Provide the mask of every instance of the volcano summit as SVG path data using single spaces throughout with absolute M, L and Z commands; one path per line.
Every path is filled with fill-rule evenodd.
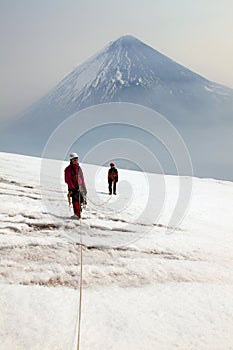
M 233 126 L 233 90 L 219 84 L 210 81 L 179 64 L 132 36 L 126 35 L 110 43 L 96 54 L 76 68 L 46 95 L 26 110 L 16 122 L 10 124 L 2 136 L 1 146 L 4 151 L 36 155 L 40 155 L 43 148 L 48 138 L 55 128 L 67 118 L 74 113 L 94 105 L 113 102 L 128 102 L 148 107 L 160 113 L 174 125 L 187 143 L 193 161 L 196 175 L 229 179 L 224 173 L 232 173 L 229 163 L 231 156 L 228 151 L 233 146 L 229 132 Z

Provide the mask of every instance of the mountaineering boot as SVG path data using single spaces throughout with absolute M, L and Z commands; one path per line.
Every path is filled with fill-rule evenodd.
M 80 220 L 80 217 L 77 215 L 75 214 L 71 216 L 71 219 Z

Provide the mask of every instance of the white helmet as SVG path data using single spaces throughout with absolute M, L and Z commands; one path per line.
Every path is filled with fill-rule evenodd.
M 75 153 L 71 153 L 69 156 L 70 160 L 75 159 L 73 158 L 78 158 L 79 157 L 77 153 L 73 152 Z

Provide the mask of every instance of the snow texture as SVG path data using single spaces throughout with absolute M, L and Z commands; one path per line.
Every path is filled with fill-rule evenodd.
M 119 349 L 128 350 L 151 349 L 228 350 L 233 349 L 233 341 L 231 334 L 233 323 L 233 251 L 232 208 L 233 186 L 231 182 L 192 178 L 193 190 L 191 202 L 183 222 L 172 233 L 168 234 L 167 227 L 176 202 L 179 182 L 176 176 L 164 176 L 166 187 L 166 199 L 159 216 L 153 221 L 153 213 L 160 194 L 152 194 L 155 205 L 151 212 L 142 214 L 149 194 L 146 178 L 151 177 L 155 185 L 159 183 L 161 175 L 141 173 L 124 170 L 119 170 L 118 196 L 107 195 L 107 169 L 87 164 L 82 165 L 88 189 L 88 203 L 81 222 L 69 219 L 72 212 L 67 205 L 66 186 L 63 182 L 63 173 L 56 175 L 61 183 L 60 188 L 55 187 L 53 179 L 48 177 L 46 184 L 40 182 L 41 159 L 12 154 L 0 153 L 0 191 L 1 198 L 0 249 L 1 253 L 0 272 L 1 293 L 0 304 L 0 349 L 41 349 L 50 350 L 76 349 L 80 274 L 80 240 L 82 234 L 83 246 L 83 301 L 81 331 L 81 349 Z M 48 188 L 45 201 L 43 187 Z M 62 170 L 68 164 L 60 162 Z

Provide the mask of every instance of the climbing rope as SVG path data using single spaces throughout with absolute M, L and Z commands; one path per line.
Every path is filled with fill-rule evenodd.
M 82 233 L 82 224 L 81 226 L 82 220 L 80 216 L 80 275 L 79 294 L 79 304 L 78 323 L 78 327 L 77 346 L 77 350 L 81 349 L 80 348 L 81 330 L 81 325 L 82 307 L 82 297 L 83 279 L 83 253 L 82 248 L 83 250 Z M 81 208 L 81 202 L 80 191 L 79 193 L 79 204 Z M 81 209 L 80 207 L 80 211 L 81 213 Z
M 82 226 L 81 224 L 82 220 L 80 217 L 80 276 L 79 295 L 79 310 L 78 315 L 77 334 L 77 350 L 80 350 L 81 331 L 81 325 L 82 307 L 82 298 L 83 280 L 83 251 L 82 232 Z M 105 202 L 99 205 L 91 201 L 89 197 L 88 200 L 91 203 L 96 206 L 101 206 L 103 205 L 111 199 L 111 195 L 108 200 Z
M 77 350 L 81 349 L 80 348 L 81 330 L 81 324 L 82 306 L 82 300 L 83 276 L 83 254 L 82 250 L 83 246 L 82 241 L 82 232 L 81 221 L 81 217 L 80 219 L 80 276 L 79 295 L 79 304 L 78 323 L 78 327 L 77 346 Z
M 93 206 L 98 207 L 100 207 L 104 205 L 110 201 L 112 197 L 111 194 L 108 199 L 104 202 L 100 204 L 98 204 L 94 202 L 88 197 L 88 202 L 90 202 Z

